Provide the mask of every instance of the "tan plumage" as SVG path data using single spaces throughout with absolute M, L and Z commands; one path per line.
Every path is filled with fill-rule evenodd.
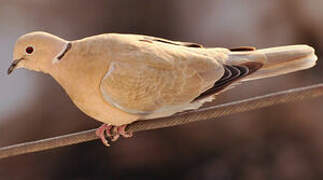
M 262 64 L 255 69 L 256 73 L 250 73 L 233 81 L 234 82 L 263 78 L 287 73 L 308 68 L 314 66 L 317 59 L 312 48 L 305 45 L 287 46 L 260 50 L 242 49 L 232 52 L 228 49 L 222 48 L 204 48 L 198 44 L 172 41 L 141 35 L 104 34 L 69 42 L 47 33 L 41 32 L 33 32 L 19 38 L 14 48 L 14 62 L 11 69 L 22 67 L 32 70 L 41 71 L 49 74 L 57 80 L 78 107 L 84 112 L 95 119 L 105 123 L 118 126 L 131 123 L 140 119 L 152 118 L 166 116 L 185 110 L 198 108 L 205 102 L 213 99 L 212 95 L 196 100 L 200 95 L 216 85 L 228 71 L 227 66 L 238 67 L 248 63 Z M 35 51 L 30 54 L 26 53 L 27 47 L 33 47 Z M 247 69 L 252 67 L 242 66 Z M 225 84 L 227 87 L 231 82 Z M 218 89 L 217 93 L 223 91 Z

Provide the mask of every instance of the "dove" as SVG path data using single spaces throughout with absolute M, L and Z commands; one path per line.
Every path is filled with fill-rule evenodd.
M 103 123 L 95 132 L 106 146 L 110 146 L 106 135 L 114 141 L 120 136 L 131 137 L 132 133 L 126 131 L 127 125 L 139 120 L 151 120 L 156 118 L 169 116 L 182 111 L 198 109 L 206 102 L 214 100 L 216 96 L 242 82 L 272 77 L 313 67 L 316 63 L 317 57 L 313 48 L 306 45 L 292 45 L 262 49 L 246 46 L 231 49 L 206 47 L 196 43 L 173 41 L 155 37 L 143 35 L 111 33 L 97 35 L 78 40 L 68 41 L 46 32 L 31 32 L 19 37 L 14 47 L 13 54 L 13 60 L 8 70 L 8 74 L 19 68 L 23 68 L 48 74 L 54 78 L 63 88 L 76 106 L 87 115 Z

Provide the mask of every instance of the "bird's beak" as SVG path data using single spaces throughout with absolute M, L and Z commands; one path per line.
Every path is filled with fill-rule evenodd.
M 14 60 L 8 69 L 7 73 L 8 75 L 11 74 L 21 60 L 23 60 L 23 58 L 18 59 Z

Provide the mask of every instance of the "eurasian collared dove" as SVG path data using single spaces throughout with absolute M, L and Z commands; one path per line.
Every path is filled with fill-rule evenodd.
M 195 43 L 180 42 L 142 35 L 122 34 L 113 33 L 98 35 L 75 41 L 67 41 L 51 34 L 43 32 L 34 32 L 21 36 L 16 43 L 13 55 L 14 59 L 8 71 L 8 75 L 15 69 L 22 67 L 36 71 L 40 71 L 51 75 L 61 85 L 78 108 L 91 117 L 106 124 L 97 129 L 97 134 L 105 145 L 109 145 L 105 137 L 105 133 L 112 137 L 111 129 L 117 129 L 117 135 L 111 138 L 115 140 L 121 135 L 128 137 L 132 134 L 125 132 L 126 125 L 138 120 L 142 120 L 168 116 L 186 110 L 197 109 L 205 102 L 213 100 L 214 96 L 240 82 L 270 77 L 309 68 L 315 65 L 317 58 L 312 47 L 301 45 L 286 46 L 257 50 L 251 47 L 242 47 L 234 49 L 218 48 L 205 48 Z

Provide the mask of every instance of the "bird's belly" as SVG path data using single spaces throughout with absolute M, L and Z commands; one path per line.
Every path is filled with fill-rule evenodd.
M 70 96 L 75 105 L 82 111 L 89 116 L 95 119 L 104 123 L 113 125 L 117 126 L 127 124 L 129 124 L 141 118 L 137 115 L 131 114 L 123 111 L 111 105 L 104 101 L 99 92 L 83 92 L 85 91 L 78 93 L 73 93 L 73 96 Z
M 192 103 L 189 103 L 180 105 L 165 107 L 158 110 L 141 118 L 143 120 L 159 118 L 164 117 L 170 116 L 177 113 L 189 110 L 194 110 L 200 108 L 204 103 L 213 101 L 215 97 L 211 96 Z

